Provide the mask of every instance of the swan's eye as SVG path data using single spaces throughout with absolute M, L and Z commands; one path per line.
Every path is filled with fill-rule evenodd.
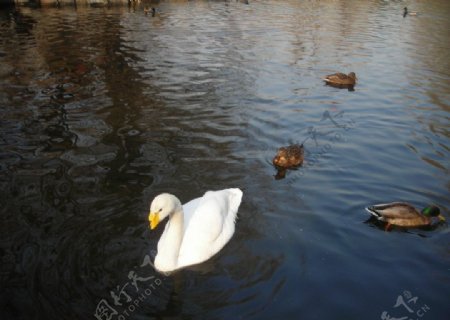
M 162 208 L 161 208 L 157 211 L 161 212 L 162 210 Z

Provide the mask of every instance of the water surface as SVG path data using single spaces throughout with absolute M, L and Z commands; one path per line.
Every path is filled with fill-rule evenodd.
M 0 11 L 0 97 L 1 311 L 1 319 L 96 319 L 170 319 L 176 318 L 233 319 L 379 319 L 387 316 L 447 320 L 450 272 L 449 227 L 386 232 L 368 222 L 364 207 L 374 203 L 403 200 L 421 207 L 428 203 L 437 203 L 449 220 L 450 4 L 447 0 L 407 1 L 411 11 L 419 11 L 419 15 L 402 18 L 403 1 L 329 1 L 261 1 L 249 3 L 216 1 L 160 1 L 156 17 L 143 14 L 143 6 L 102 8 L 70 7 Z M 150 232 L 147 220 L 149 201 L 160 192 L 174 192 L 184 203 L 208 190 L 239 186 L 245 192 L 234 237 L 216 257 L 196 268 L 182 271 L 168 277 L 155 272 L 149 264 L 163 228 Z M 296 142 L 305 144 L 307 158 L 302 168 L 288 172 L 285 179 L 276 180 L 271 161 L 278 147 Z M 320 78 L 336 71 L 357 73 L 358 81 L 354 92 L 325 86 Z

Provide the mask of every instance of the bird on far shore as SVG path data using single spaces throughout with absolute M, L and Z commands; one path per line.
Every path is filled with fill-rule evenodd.
M 412 12 L 408 11 L 408 8 L 406 7 L 404 7 L 404 10 L 403 17 L 406 17 L 408 15 L 412 16 L 416 16 L 417 14 L 417 12 Z
M 145 7 L 144 10 L 145 15 L 149 15 L 147 14 L 151 12 L 152 16 L 154 17 L 156 13 L 156 10 L 153 6 L 151 9 L 147 7 Z

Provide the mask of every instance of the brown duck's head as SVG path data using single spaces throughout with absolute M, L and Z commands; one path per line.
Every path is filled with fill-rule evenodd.
M 350 72 L 348 75 L 348 77 L 349 77 L 356 80 L 356 74 L 354 72 Z
M 288 152 L 287 148 L 283 147 L 281 147 L 273 159 L 273 165 L 279 167 L 285 167 L 288 163 Z

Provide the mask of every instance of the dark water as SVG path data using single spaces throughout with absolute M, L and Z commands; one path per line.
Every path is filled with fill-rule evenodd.
M 449 319 L 450 233 L 446 224 L 433 229 L 386 232 L 366 221 L 365 205 L 396 200 L 406 200 L 419 206 L 436 202 L 450 220 L 449 174 L 450 142 L 450 1 L 323 1 L 251 1 L 249 5 L 232 1 L 163 1 L 156 5 L 160 12 L 154 17 L 144 15 L 141 7 L 41 9 L 20 8 L 19 12 L 0 10 L 0 53 L 1 319 L 97 319 L 153 319 L 300 319 Z M 149 201 L 161 191 L 173 192 L 184 202 L 210 189 L 240 187 L 245 191 L 235 235 L 221 253 L 195 270 L 185 270 L 169 277 L 157 274 L 148 264 L 163 228 L 150 232 L 147 220 Z M 271 159 L 279 146 L 305 141 L 306 161 L 301 169 L 288 172 L 285 179 L 275 180 Z M 335 71 L 356 72 L 359 81 L 353 92 L 324 86 L 321 77 Z M 401 17 L 405 4 L 419 16 Z

